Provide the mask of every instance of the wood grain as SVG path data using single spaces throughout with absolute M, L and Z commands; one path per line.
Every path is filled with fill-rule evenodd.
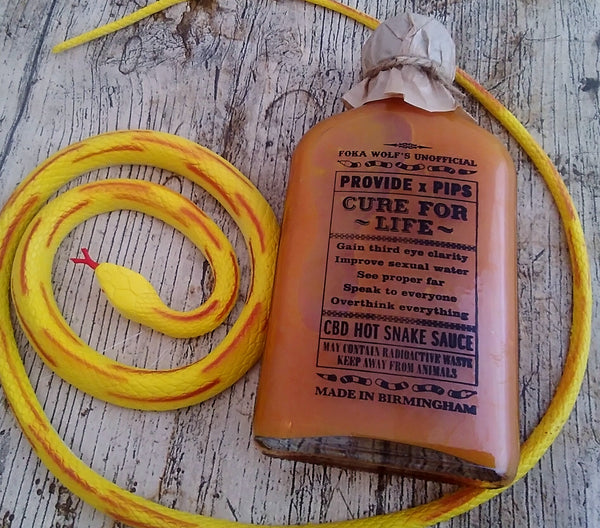
M 127 14 L 146 2 L 122 1 L 15 0 L 0 4 L 0 204 L 4 203 L 18 182 L 48 155 L 75 141 L 98 133 L 125 128 L 148 128 L 179 134 L 209 147 L 233 163 L 256 184 L 281 219 L 290 155 L 302 135 L 317 122 L 341 110 L 340 96 L 359 76 L 360 48 L 370 31 L 336 14 L 293 0 L 193 0 L 90 44 L 56 56 L 49 51 L 59 41 Z M 263 524 L 321 522 L 380 514 L 427 502 L 451 488 L 434 483 L 268 459 L 252 445 L 251 422 L 258 375 L 257 367 L 230 390 L 204 404 L 176 412 L 147 413 L 116 408 L 81 393 L 50 373 L 19 333 L 20 347 L 31 379 L 49 417 L 69 446 L 97 471 L 130 490 L 168 506 L 234 520 Z M 350 4 L 381 19 L 406 9 L 435 16 L 447 25 L 456 39 L 458 64 L 474 76 L 523 121 L 556 163 L 578 207 L 589 246 L 595 292 L 599 286 L 600 130 L 600 4 L 595 0 L 377 0 L 349 0 Z M 67 262 L 84 245 L 100 260 L 110 260 L 143 272 L 174 307 L 198 305 L 210 290 L 212 273 L 200 253 L 171 228 L 137 213 L 119 212 L 92 219 L 76 229 L 62 245 L 53 265 L 56 297 L 70 324 L 94 347 L 121 361 L 151 368 L 177 366 L 197 359 L 224 336 L 228 325 L 205 338 L 172 341 L 121 319 L 101 296 L 88 271 Z M 569 332 L 571 280 L 565 238 L 548 190 L 514 141 L 479 106 L 467 99 L 464 105 L 481 124 L 503 138 L 512 153 L 519 173 L 519 266 L 522 435 L 525 439 L 547 407 L 561 372 Z M 501 496 L 442 526 L 600 527 L 600 368 L 596 334 L 587 373 L 575 410 L 552 448 L 526 477 Z M 72 496 L 35 457 L 0 392 L 0 527 L 108 528 L 120 525 Z M 244 245 L 234 225 L 210 196 L 170 174 L 146 167 L 114 167 L 81 179 L 129 176 L 163 182 L 197 201 L 227 232 L 242 256 Z M 599 326 L 596 300 L 594 326 Z

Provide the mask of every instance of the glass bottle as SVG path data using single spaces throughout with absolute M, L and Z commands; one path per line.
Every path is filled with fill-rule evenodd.
M 439 107 L 434 112 L 409 103 L 411 88 L 396 87 L 393 96 L 369 98 L 369 80 L 356 90 L 362 100 L 359 106 L 323 121 L 306 134 L 293 154 L 267 339 L 255 409 L 254 436 L 263 451 L 273 456 L 373 470 L 396 471 L 419 477 L 490 487 L 505 485 L 514 477 L 519 457 L 518 416 L 516 258 L 516 179 L 512 161 L 500 140 L 478 126 L 455 102 L 447 88 L 436 86 L 441 95 L 426 104 Z M 403 15 L 387 22 L 397 39 L 398 25 L 429 44 L 440 25 L 417 15 Z M 421 65 L 411 67 L 435 85 L 440 81 Z M 385 70 L 387 88 L 393 84 Z

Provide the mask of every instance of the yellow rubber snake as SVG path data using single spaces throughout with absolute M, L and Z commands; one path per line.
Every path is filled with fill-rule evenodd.
M 240 378 L 261 354 L 263 330 L 267 316 L 278 228 L 272 211 L 253 185 L 227 162 L 211 152 L 182 138 L 151 131 L 123 131 L 98 136 L 65 148 L 38 166 L 17 189 L 0 213 L 0 311 L 0 378 L 9 402 L 25 434 L 41 459 L 65 486 L 93 506 L 133 527 L 236 527 L 239 523 L 173 510 L 137 496 L 98 475 L 69 450 L 52 427 L 36 397 L 21 360 L 11 326 L 8 297 L 12 271 L 13 292 L 20 320 L 31 308 L 41 314 L 41 327 L 25 330 L 48 365 L 78 386 L 82 383 L 73 372 L 88 369 L 99 376 L 118 376 L 120 388 L 135 378 L 135 392 L 145 400 L 134 402 L 128 394 L 108 394 L 103 382 L 85 390 L 119 404 L 153 409 L 174 408 L 205 400 Z M 200 230 L 205 236 L 195 240 L 206 257 L 216 267 L 232 259 L 229 248 L 190 201 L 162 194 L 154 185 L 124 181 L 91 184 L 95 200 L 89 199 L 90 192 L 70 191 L 35 217 L 36 212 L 53 192 L 76 175 L 109 164 L 148 164 L 189 177 L 212 193 L 235 219 L 246 239 L 254 270 L 246 306 L 231 332 L 219 346 L 198 363 L 175 371 L 155 372 L 118 365 L 91 350 L 74 335 L 58 313 L 51 293 L 48 267 L 33 271 L 27 265 L 29 252 L 40 245 L 50 254 L 70 227 L 88 216 L 112 207 L 126 207 L 146 211 L 176 225 L 187 237 Z M 572 320 L 570 342 L 563 373 L 549 408 L 523 446 L 517 479 L 533 467 L 553 442 L 567 419 L 578 395 L 587 362 L 591 329 L 591 290 L 587 250 L 577 212 L 565 186 L 552 162 L 517 119 L 469 76 L 458 69 L 456 80 L 497 118 L 522 146 L 542 175 L 558 207 L 568 241 L 573 277 Z M 362 519 L 329 523 L 334 528 L 376 528 L 421 527 L 437 523 L 469 510 L 501 493 L 504 489 L 486 490 L 464 487 L 427 504 L 394 513 Z M 145 281 L 132 272 L 111 292 L 111 281 L 105 281 L 106 292 L 124 313 L 145 321 L 149 309 L 165 310 Z M 160 0 L 124 19 L 57 46 L 56 52 L 127 26 L 144 17 L 186 0 Z M 228 297 L 218 305 L 212 296 L 193 314 L 170 313 L 171 318 L 196 319 L 197 313 L 211 312 L 223 317 L 238 287 L 224 284 Z M 373 29 L 379 24 L 375 19 L 331 0 L 305 0 L 351 17 Z M 158 377 L 187 376 L 195 383 L 174 383 L 184 390 L 172 393 L 143 393 L 145 385 L 164 386 Z M 121 303 L 123 289 L 136 288 L 137 283 L 149 300 L 133 307 Z M 100 281 L 102 274 L 115 275 L 114 270 L 87 258 L 81 259 L 95 268 Z M 35 306 L 21 305 L 21 297 L 35 296 Z M 232 263 L 225 276 L 237 275 L 237 265 Z M 47 344 L 54 344 L 56 352 L 48 353 Z M 80 347 L 75 355 L 72 347 Z

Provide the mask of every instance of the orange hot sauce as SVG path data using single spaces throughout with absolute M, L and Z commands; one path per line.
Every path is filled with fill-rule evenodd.
M 391 470 L 421 477 L 491 487 L 504 485 L 514 477 L 519 457 L 518 418 L 516 261 L 516 179 L 512 162 L 504 146 L 459 108 L 432 112 L 407 103 L 407 94 L 373 100 L 321 122 L 304 136 L 293 156 L 275 281 L 273 302 L 255 412 L 254 433 L 259 446 L 269 455 L 376 470 Z M 410 14 L 409 24 L 423 24 L 421 18 Z

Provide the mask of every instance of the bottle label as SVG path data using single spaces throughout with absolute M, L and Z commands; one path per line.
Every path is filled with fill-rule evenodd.
M 468 177 L 476 171 L 476 161 L 429 154 L 389 152 L 389 156 L 403 156 L 402 161 L 374 159 L 365 162 L 349 160 L 340 152 L 339 165 L 348 169 L 336 171 L 332 202 L 328 250 L 317 359 L 321 378 L 378 387 L 390 391 L 412 388 L 412 392 L 429 392 L 461 399 L 471 397 L 478 382 L 477 285 L 478 183 Z

